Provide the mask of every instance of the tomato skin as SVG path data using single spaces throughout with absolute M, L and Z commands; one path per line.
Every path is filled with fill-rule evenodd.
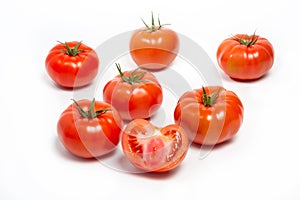
M 163 97 L 162 89 L 159 83 L 155 77 L 152 73 L 144 70 L 139 70 L 135 73 L 145 73 L 141 78 L 141 80 L 146 82 L 137 82 L 132 85 L 128 83 L 123 81 L 120 75 L 118 75 L 106 84 L 103 90 L 103 99 L 117 109 L 121 116 L 125 120 L 129 120 L 141 118 L 148 118 L 152 116 L 158 110 L 162 103 Z M 133 71 L 124 71 L 124 75 L 128 77 Z
M 54 82 L 60 86 L 67 88 L 71 88 L 80 87 L 90 84 L 97 74 L 98 70 L 99 63 L 99 59 L 95 51 L 91 48 L 82 43 L 80 45 L 78 50 L 82 51 L 75 56 L 69 55 L 62 51 L 66 51 L 67 49 L 65 45 L 60 43 L 53 47 L 49 52 L 46 59 L 45 63 L 47 72 L 50 77 Z M 74 41 L 72 42 L 65 42 L 70 48 L 74 48 L 78 42 Z
M 61 115 L 58 121 L 57 126 L 57 130 L 59 138 L 62 143 L 67 150 L 76 156 L 84 158 L 89 158 L 98 157 L 106 154 L 110 152 L 115 149 L 119 142 L 121 130 L 122 130 L 123 122 L 118 112 L 110 105 L 104 102 L 96 101 L 95 104 L 95 111 L 105 109 L 112 109 L 111 110 L 93 119 L 83 118 L 80 114 L 77 107 L 74 103 L 69 106 Z M 87 100 L 81 100 L 77 102 L 86 112 L 90 106 L 91 101 Z
M 151 124 L 149 121 L 141 119 L 135 119 L 128 124 L 124 130 L 122 136 L 122 146 L 123 152 L 126 158 L 136 167 L 144 171 L 149 172 L 164 172 L 169 171 L 177 167 L 182 162 L 186 155 L 188 150 L 188 137 L 184 130 L 179 126 L 174 124 L 159 128 Z
M 271 69 L 274 62 L 274 52 L 272 44 L 265 38 L 254 35 L 249 36 L 240 34 L 238 34 L 230 38 L 225 39 L 218 48 L 217 53 L 217 60 L 220 67 L 227 75 L 234 79 L 241 80 L 253 80 L 261 78 L 264 75 Z M 252 45 L 247 46 L 239 42 L 238 38 L 245 40 L 249 38 L 253 38 L 258 40 Z
M 132 58 L 136 64 L 140 67 L 147 69 L 153 70 L 157 70 L 165 68 L 169 66 L 173 62 L 176 57 L 178 53 L 179 47 L 179 40 L 177 34 L 173 30 L 165 28 L 166 27 L 162 27 L 155 31 L 150 31 L 144 28 L 139 29 L 134 32 L 130 40 L 130 53 Z
M 214 105 L 210 106 L 205 106 L 203 103 L 203 89 L 197 89 L 184 93 L 180 98 L 175 109 L 174 114 L 175 123 L 182 127 L 188 134 L 190 141 L 198 144 L 213 145 L 221 143 L 229 140 L 236 135 L 242 123 L 244 110 L 241 102 L 237 95 L 231 91 L 226 90 L 222 87 L 218 86 L 209 86 L 204 88 L 209 96 L 215 91 L 218 91 L 218 97 Z

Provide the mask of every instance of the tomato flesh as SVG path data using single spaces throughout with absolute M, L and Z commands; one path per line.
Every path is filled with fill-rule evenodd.
M 136 119 L 129 123 L 125 129 L 122 135 L 122 145 L 123 151 L 125 155 L 132 164 L 141 169 L 145 171 L 157 172 L 161 172 L 168 171 L 175 168 L 181 163 L 185 156 L 187 152 L 188 146 L 188 139 L 186 134 L 182 128 L 176 125 L 170 125 L 163 128 L 158 128 L 154 126 L 145 120 Z

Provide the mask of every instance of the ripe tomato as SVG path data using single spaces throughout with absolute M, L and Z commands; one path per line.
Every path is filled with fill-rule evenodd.
M 153 13 L 152 14 L 152 24 L 153 25 L 149 26 L 143 21 L 146 27 L 136 30 L 133 34 L 130 40 L 130 53 L 132 58 L 138 66 L 147 69 L 156 70 L 168 67 L 173 61 L 176 57 L 179 49 L 179 40 L 177 34 L 173 30 L 165 28 L 163 24 L 161 26 L 159 18 L 158 21 L 159 25 L 155 26 L 154 22 Z
M 158 110 L 162 103 L 163 96 L 161 87 L 154 75 L 150 72 L 137 68 L 136 70 L 122 72 L 119 64 L 116 64 L 118 70 L 120 74 L 106 84 L 103 90 L 103 97 L 104 101 L 109 103 L 118 110 L 120 114 L 123 119 L 128 120 L 140 118 L 148 118 L 154 114 Z
M 124 153 L 127 158 L 132 164 L 138 168 L 148 172 L 163 172 L 171 170 L 178 166 L 182 162 L 185 157 L 187 153 L 188 147 L 188 138 L 185 132 L 182 128 L 177 125 L 170 125 L 160 128 L 153 126 L 149 121 L 141 119 L 135 119 L 128 124 L 123 132 L 122 137 L 122 148 Z
M 65 110 L 61 115 L 58 122 L 57 127 L 58 136 L 65 148 L 78 157 L 87 158 L 97 157 L 106 154 L 115 149 L 119 142 L 121 130 L 122 130 L 123 122 L 118 112 L 110 105 L 104 102 L 97 101 L 93 100 L 92 102 L 88 100 L 81 100 L 77 102 L 76 101 Z
M 217 51 L 217 60 L 219 65 L 224 71 L 227 75 L 234 79 L 243 80 L 252 80 L 257 79 L 261 77 L 267 73 L 271 68 L 273 64 L 274 60 L 274 51 L 272 46 L 270 42 L 266 39 L 254 34 L 250 36 L 246 35 L 239 34 L 232 37 L 225 39 L 220 45 Z
M 237 95 L 231 91 L 226 90 L 222 87 L 218 86 L 208 86 L 210 87 L 205 87 L 184 93 L 179 99 L 174 112 L 174 116 L 175 122 L 187 132 L 189 139 L 195 143 L 207 145 L 214 145 L 229 140 L 238 132 L 243 120 L 243 106 Z
M 96 77 L 98 70 L 99 60 L 97 55 L 95 51 L 91 48 L 87 46 L 80 42 L 74 42 L 67 42 L 58 44 L 51 49 L 46 59 L 46 69 L 49 75 L 55 83 L 63 87 L 72 88 L 77 87 L 81 87 L 89 84 Z

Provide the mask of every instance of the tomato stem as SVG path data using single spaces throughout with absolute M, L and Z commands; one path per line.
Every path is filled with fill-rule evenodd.
M 161 29 L 162 27 L 166 25 L 171 25 L 169 24 L 161 24 L 159 16 L 158 17 L 158 26 L 155 25 L 154 16 L 152 10 L 151 13 L 151 26 L 150 26 L 141 18 L 142 21 L 145 26 L 146 26 L 147 30 L 147 31 L 152 32 L 154 32 Z
M 258 41 L 259 37 L 260 36 L 255 35 L 256 31 L 255 31 L 253 35 L 250 38 L 250 36 L 246 34 L 247 35 L 241 35 L 240 37 L 234 36 L 233 35 L 233 39 L 234 39 L 240 43 L 242 45 L 246 45 L 244 46 L 250 47 L 256 43 Z M 242 38 L 246 37 L 245 38 L 245 39 Z
M 59 41 L 56 42 L 58 42 L 66 47 L 66 49 L 64 49 L 60 50 L 70 56 L 75 56 L 84 51 L 85 50 L 78 50 L 79 46 L 81 45 L 82 41 L 78 42 L 75 46 L 74 48 L 70 48 L 70 47 L 67 42 L 63 43 Z
M 135 73 L 141 68 L 136 68 L 135 70 L 131 71 L 130 75 L 128 77 L 124 75 L 124 74 L 121 69 L 121 67 L 119 63 L 116 63 L 116 66 L 123 81 L 132 85 L 132 87 L 135 83 L 142 82 L 146 82 L 146 80 L 142 80 L 141 78 L 143 77 L 146 72 L 142 71 L 144 72 L 138 73 L 136 76 Z
M 216 102 L 219 96 L 218 93 L 219 93 L 219 89 L 215 90 L 211 95 L 207 95 L 207 93 L 204 87 L 202 85 L 203 95 L 202 97 L 203 105 L 207 107 L 213 106 Z
M 86 113 L 82 108 L 78 103 L 78 102 L 73 99 L 71 99 L 75 104 L 80 114 L 83 118 L 89 119 L 93 119 L 99 116 L 100 116 L 108 111 L 111 111 L 111 109 L 107 108 L 109 109 L 103 109 L 95 111 L 94 112 L 95 104 L 95 98 L 93 98 L 93 99 L 90 106 L 88 111 Z

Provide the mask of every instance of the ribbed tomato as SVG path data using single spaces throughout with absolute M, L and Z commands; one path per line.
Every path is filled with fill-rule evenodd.
M 180 98 L 175 109 L 174 114 L 175 122 L 187 132 L 189 139 L 195 143 L 209 145 L 215 145 L 231 139 L 239 130 L 243 120 L 243 106 L 239 98 L 234 92 L 226 90 L 222 87 L 218 86 L 210 86 L 197 89 L 184 93 Z
M 99 101 L 81 100 L 77 102 L 75 100 L 61 115 L 57 124 L 57 131 L 60 140 L 67 150 L 78 157 L 87 158 L 91 158 L 104 155 L 115 149 L 119 142 L 121 130 L 122 130 L 123 122 L 118 112 L 109 104 Z
M 217 53 L 217 60 L 219 65 L 227 75 L 234 79 L 243 80 L 252 80 L 257 79 L 261 77 L 267 73 L 271 68 L 274 62 L 274 52 L 272 44 L 265 38 L 259 36 L 254 34 L 250 36 L 241 34 L 239 34 L 232 37 L 226 39 L 222 42 L 218 48 Z
M 103 97 L 104 101 L 109 103 L 118 110 L 121 116 L 124 120 L 130 120 L 140 118 L 148 118 L 152 116 L 160 107 L 163 99 L 163 95 L 161 86 L 155 76 L 151 72 L 139 69 L 140 68 L 134 69 L 136 70 L 122 72 L 119 64 L 116 64 L 118 69 L 119 73 L 116 77 L 109 81 L 105 86 L 103 90 Z

